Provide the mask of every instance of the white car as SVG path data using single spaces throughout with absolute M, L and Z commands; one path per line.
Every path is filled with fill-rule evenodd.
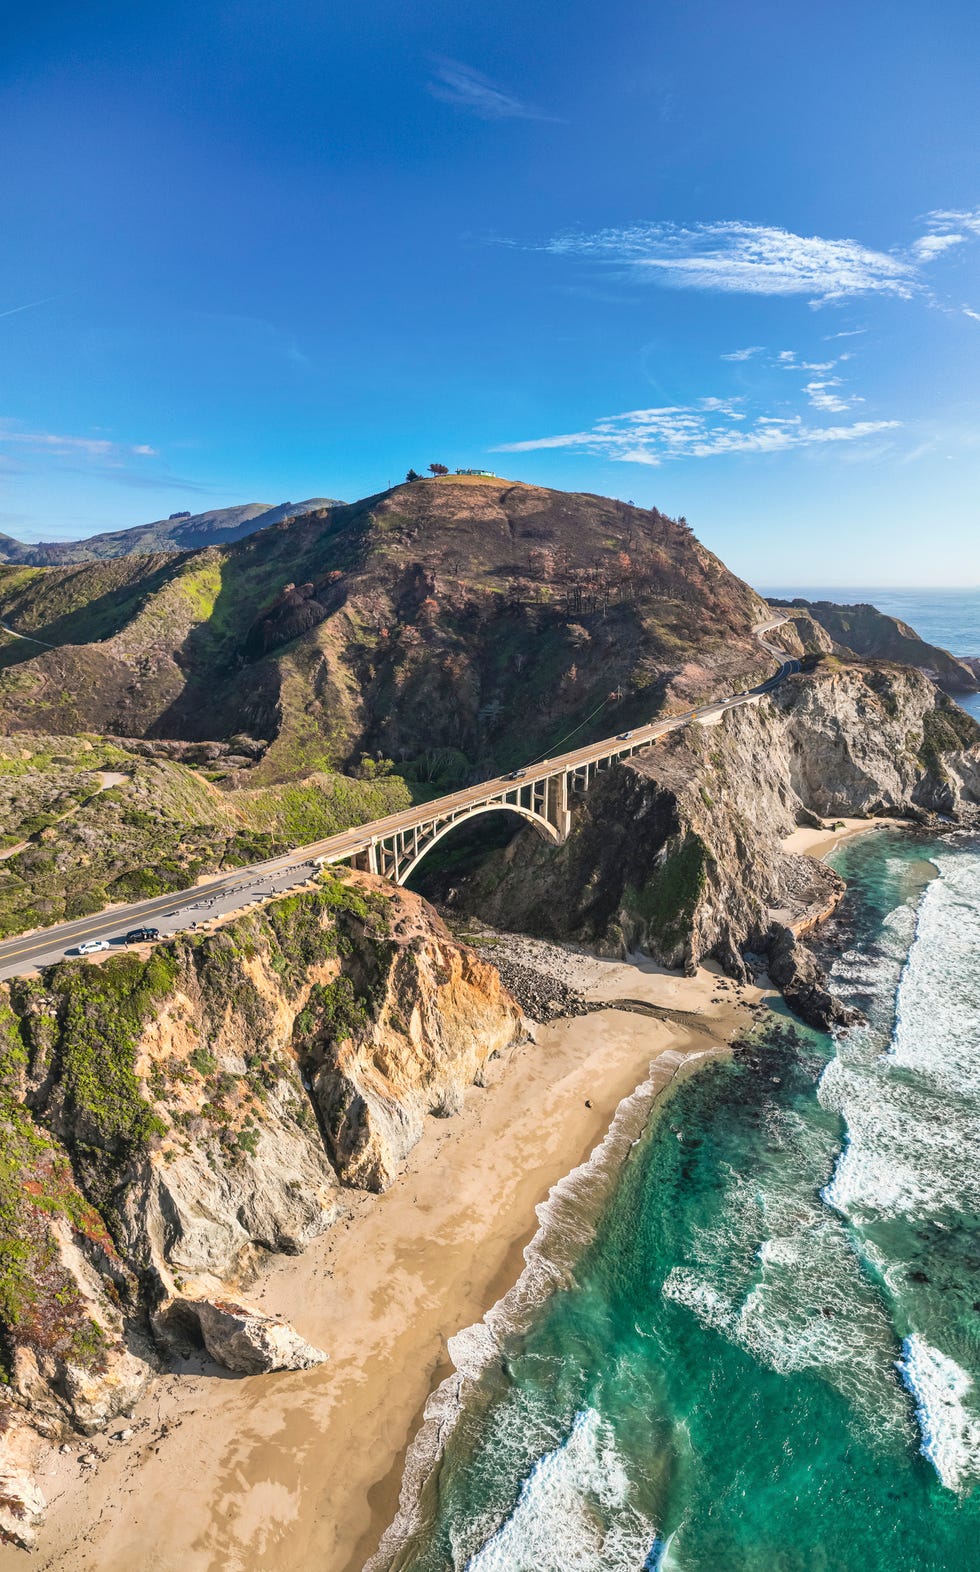
M 77 946 L 77 954 L 81 956 L 107 951 L 110 949 L 109 943 L 102 939 L 93 939 L 82 943 Z

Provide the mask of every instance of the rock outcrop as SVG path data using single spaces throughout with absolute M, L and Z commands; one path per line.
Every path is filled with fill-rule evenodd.
M 784 852 L 781 842 L 798 824 L 845 816 L 896 815 L 922 821 L 941 813 L 965 823 L 980 822 L 980 727 L 917 671 L 879 663 L 840 665 L 792 677 L 770 697 L 731 712 L 718 725 L 687 727 L 600 778 L 579 805 L 570 841 L 556 849 L 524 831 L 459 893 L 461 903 L 491 922 L 547 936 L 583 941 L 611 953 L 646 950 L 671 966 L 692 970 L 706 957 L 716 957 L 732 974 L 746 975 L 746 952 L 765 957 L 772 946 L 781 982 L 804 1016 L 822 1025 L 839 1018 L 808 956 L 793 956 L 782 931 L 801 934 L 832 911 L 844 890 L 842 880 L 823 863 Z
M 147 960 L 131 954 L 63 964 L 0 988 L 0 1323 L 6 1391 L 0 1422 L 55 1438 L 67 1430 L 91 1435 L 134 1406 L 178 1333 L 195 1337 L 215 1359 L 236 1372 L 305 1368 L 326 1358 L 280 1320 L 242 1299 L 240 1284 L 265 1252 L 298 1252 L 338 1217 L 345 1184 L 379 1190 L 391 1183 L 429 1115 L 451 1114 L 492 1055 L 522 1035 L 522 1015 L 492 967 L 456 941 L 422 898 L 365 875 L 325 876 L 315 889 L 275 901 L 204 936 L 183 936 L 155 948 Z M 0 1452 L 0 1533 L 22 1520 L 26 1537 L 37 1504 L 29 1489 L 17 1493 L 11 1440 Z
M 261 1374 L 274 1371 L 303 1370 L 325 1362 L 328 1355 L 305 1341 L 281 1318 L 267 1313 L 239 1295 L 231 1297 L 214 1282 L 184 1285 L 183 1292 L 169 1300 L 155 1312 L 153 1319 L 154 1331 L 165 1346 L 180 1344 L 188 1339 L 201 1343 L 215 1362 L 237 1374 Z
M 27 1424 L 12 1406 L 0 1404 L 0 1544 L 7 1542 L 26 1550 L 34 1550 L 37 1537 L 36 1530 L 48 1503 L 35 1478 L 41 1442 L 37 1430 Z
M 974 692 L 978 687 L 977 675 L 969 661 L 956 657 L 944 648 L 930 644 L 906 623 L 866 603 L 845 605 L 823 600 L 813 602 L 798 597 L 791 601 L 774 599 L 770 602 L 775 608 L 788 610 L 805 649 L 832 652 L 845 657 L 872 658 L 904 663 L 923 672 L 947 692 Z

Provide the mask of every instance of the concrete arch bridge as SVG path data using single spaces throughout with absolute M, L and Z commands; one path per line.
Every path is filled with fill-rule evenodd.
M 586 791 L 598 772 L 650 746 L 658 738 L 689 723 L 716 724 L 727 710 L 753 703 L 801 665 L 765 639 L 764 634 L 786 619 L 779 619 L 754 630 L 765 649 L 783 659 L 778 672 L 765 683 L 722 700 L 659 720 L 553 758 L 337 835 L 314 849 L 316 862 L 322 865 L 346 862 L 400 884 L 406 883 L 423 858 L 449 831 L 485 813 L 509 811 L 529 821 L 546 841 L 561 845 L 571 832 L 571 798 Z

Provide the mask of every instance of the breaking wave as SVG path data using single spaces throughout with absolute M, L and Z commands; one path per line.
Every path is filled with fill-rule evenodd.
M 957 1364 L 913 1333 L 905 1341 L 898 1369 L 916 1404 L 916 1416 L 921 1436 L 921 1452 L 934 1467 L 943 1485 L 952 1490 L 959 1490 L 980 1476 L 980 1416 L 966 1407 L 964 1401 L 973 1388 L 973 1381 Z
M 420 1429 L 409 1450 L 400 1492 L 398 1513 L 362 1572 L 384 1572 L 405 1565 L 401 1557 L 424 1528 L 427 1516 L 425 1492 L 471 1392 L 484 1371 L 501 1360 L 505 1338 L 527 1326 L 537 1310 L 552 1293 L 571 1282 L 574 1265 L 594 1234 L 600 1215 L 614 1192 L 624 1161 L 646 1126 L 654 1103 L 670 1084 L 724 1050 L 711 1047 L 695 1054 L 666 1049 L 651 1063 L 648 1078 L 620 1103 L 607 1134 L 587 1160 L 555 1185 L 544 1202 L 536 1207 L 539 1228 L 524 1252 L 525 1267 L 515 1286 L 487 1312 L 483 1319 L 448 1340 L 448 1351 L 455 1370 L 428 1399 Z
M 525 1480 L 512 1513 L 483 1546 L 466 1561 L 466 1572 L 581 1572 L 638 1572 L 659 1566 L 662 1548 L 651 1524 L 630 1506 L 630 1479 L 615 1447 L 611 1430 L 594 1409 L 587 1409 L 575 1415 L 570 1436 L 558 1447 L 540 1457 Z

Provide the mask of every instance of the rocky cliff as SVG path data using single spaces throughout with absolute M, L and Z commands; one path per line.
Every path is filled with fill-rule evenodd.
M 941 647 L 927 643 L 907 624 L 867 603 L 848 605 L 822 600 L 812 602 L 799 597 L 791 601 L 772 599 L 769 604 L 790 614 L 806 650 L 832 651 L 846 658 L 857 656 L 903 663 L 922 671 L 949 692 L 972 692 L 978 689 L 977 676 L 969 661 L 960 659 Z
M 836 873 L 809 857 L 786 854 L 780 843 L 797 825 L 845 816 L 897 815 L 921 820 L 937 812 L 966 823 L 980 822 L 980 727 L 917 671 L 878 663 L 843 666 L 837 664 L 791 678 L 770 697 L 728 713 L 718 724 L 691 725 L 598 779 L 577 808 L 571 839 L 556 849 L 526 830 L 457 893 L 461 904 L 494 922 L 554 937 L 580 940 L 614 952 L 643 948 L 670 966 L 691 968 L 714 955 L 731 971 L 744 976 L 750 957 L 774 954 L 779 981 L 808 1018 L 824 1022 L 835 1015 L 804 957 L 791 958 L 792 938 L 832 910 L 844 888 Z
M 456 941 L 421 898 L 354 874 L 277 901 L 210 934 L 92 963 L 69 962 L 0 990 L 0 1348 L 7 1385 L 0 1406 L 0 1531 L 28 1539 L 32 1486 L 11 1460 L 30 1453 L 24 1425 L 51 1437 L 68 1428 L 92 1433 L 132 1407 L 173 1342 L 194 1333 L 213 1356 L 237 1370 L 302 1366 L 324 1356 L 242 1299 L 239 1285 L 266 1251 L 296 1252 L 335 1221 L 345 1184 L 380 1190 L 390 1184 L 428 1114 L 449 1115 L 490 1057 L 521 1035 L 521 1014 L 490 966 Z

